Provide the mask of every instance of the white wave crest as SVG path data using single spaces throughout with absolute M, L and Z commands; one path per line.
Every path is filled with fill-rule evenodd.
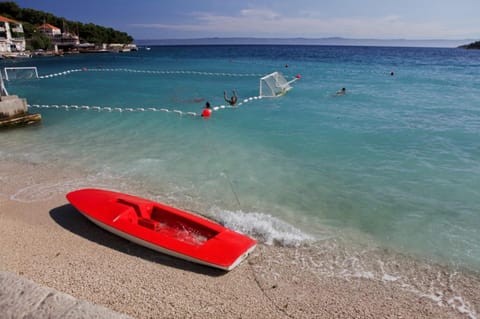
M 292 246 L 296 247 L 307 241 L 313 240 L 313 237 L 305 233 L 291 225 L 277 218 L 270 215 L 256 212 L 247 213 L 240 211 L 236 211 L 234 212 L 215 209 L 212 213 L 217 221 L 229 228 L 252 236 L 262 243 L 269 245 L 275 244 L 285 246 Z

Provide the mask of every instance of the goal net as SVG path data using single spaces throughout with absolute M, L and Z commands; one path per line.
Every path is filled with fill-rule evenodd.
M 5 80 L 8 80 L 6 81 L 12 80 L 33 79 L 38 78 L 38 74 L 37 67 L 6 67 L 4 68 Z
M 291 89 L 290 83 L 294 81 L 288 82 L 283 75 L 279 72 L 274 72 L 265 76 L 260 79 L 260 93 L 259 91 L 261 97 L 275 97 L 283 95 Z

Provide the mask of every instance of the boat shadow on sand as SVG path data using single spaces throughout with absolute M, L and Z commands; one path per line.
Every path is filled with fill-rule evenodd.
M 180 269 L 211 276 L 221 276 L 227 273 L 225 271 L 197 264 L 163 254 L 141 246 L 113 234 L 97 226 L 82 215 L 70 203 L 62 206 L 55 208 L 50 211 L 51 218 L 58 224 L 65 229 L 79 236 L 96 243 L 126 254 L 137 257 L 166 266 Z

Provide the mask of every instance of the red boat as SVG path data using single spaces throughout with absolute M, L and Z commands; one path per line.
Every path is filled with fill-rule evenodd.
M 99 226 L 115 234 L 138 244 L 163 253 L 201 264 L 229 271 L 235 267 L 251 253 L 256 246 L 256 240 L 227 228 L 207 219 L 182 210 L 149 200 L 122 193 L 98 189 L 81 189 L 69 193 L 65 196 L 71 204 L 86 217 Z

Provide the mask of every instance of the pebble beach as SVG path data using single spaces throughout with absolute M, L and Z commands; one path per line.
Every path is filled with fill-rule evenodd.
M 308 245 L 289 247 L 260 244 L 249 258 L 231 272 L 220 271 L 157 253 L 124 240 L 97 227 L 77 212 L 65 199 L 65 192 L 87 186 L 93 179 L 84 176 L 81 171 L 57 167 L 55 163 L 45 164 L 7 160 L 0 163 L 0 270 L 10 272 L 39 284 L 135 318 L 426 318 L 477 318 L 480 307 L 480 275 L 467 270 L 449 268 L 373 247 L 356 248 L 344 245 L 337 239 L 326 240 Z

